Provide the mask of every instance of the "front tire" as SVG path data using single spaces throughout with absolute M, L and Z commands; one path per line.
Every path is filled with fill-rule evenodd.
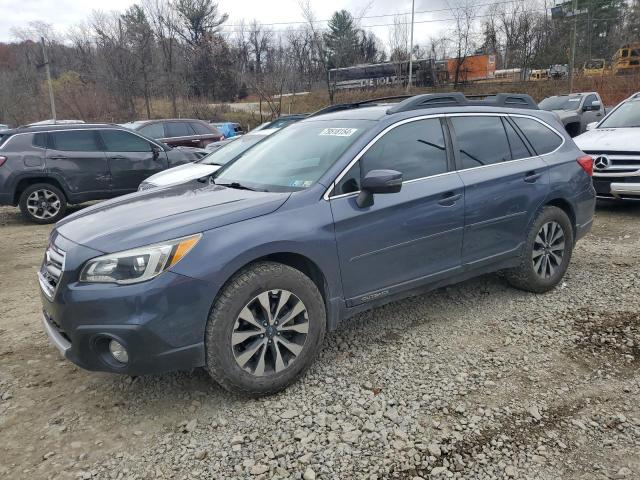
M 574 234 L 570 219 L 562 209 L 554 206 L 545 206 L 539 213 L 528 231 L 524 246 L 520 265 L 505 272 L 506 278 L 511 285 L 519 289 L 536 293 L 544 293 L 554 288 L 562 279 L 568 267 L 571 258 L 574 241 Z
M 227 390 L 248 394 L 259 395 L 274 393 L 285 388 L 303 374 L 313 362 L 321 347 L 326 328 L 326 314 L 322 296 L 311 279 L 298 270 L 282 264 L 273 262 L 260 262 L 249 266 L 234 276 L 223 289 L 210 313 L 205 333 L 206 367 L 211 376 Z
M 60 189 L 53 185 L 45 183 L 39 183 L 28 186 L 21 194 L 19 201 L 19 206 L 23 216 L 33 223 L 42 224 L 47 224 L 54 223 L 64 216 L 67 208 L 67 204 L 65 195 Z

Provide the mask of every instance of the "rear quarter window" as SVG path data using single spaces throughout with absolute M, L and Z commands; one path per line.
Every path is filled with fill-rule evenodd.
M 530 118 L 520 117 L 511 117 L 514 122 L 522 132 L 538 155 L 543 155 L 551 152 L 555 150 L 562 144 L 563 140 L 558 134 L 540 122 Z

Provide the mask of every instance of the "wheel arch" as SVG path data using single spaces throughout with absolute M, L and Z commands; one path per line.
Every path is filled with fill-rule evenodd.
M 560 198 L 553 198 L 555 199 L 548 200 L 544 206 L 553 206 L 558 208 L 564 211 L 567 215 L 569 217 L 573 232 L 574 241 L 575 241 L 577 229 L 575 212 L 572 205 L 566 199 Z
M 47 176 L 36 175 L 34 176 L 28 176 L 19 178 L 16 183 L 12 200 L 14 206 L 18 205 L 20 197 L 24 191 L 26 189 L 31 185 L 42 183 L 47 183 L 52 185 L 59 189 L 65 196 L 68 201 L 69 196 L 67 191 L 62 183 L 53 177 Z

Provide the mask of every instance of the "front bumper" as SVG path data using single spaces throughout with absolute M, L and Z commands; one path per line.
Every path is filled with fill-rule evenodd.
M 611 199 L 640 200 L 640 178 L 636 177 L 610 178 L 593 176 L 593 182 L 598 198 Z
M 51 342 L 66 358 L 84 369 L 136 375 L 191 369 L 205 365 L 204 333 L 209 310 L 214 297 L 211 287 L 204 282 L 168 271 L 147 282 L 130 285 L 62 283 L 51 301 L 41 289 L 44 328 Z M 130 360 L 125 364 L 119 363 L 109 353 L 108 344 L 111 339 L 118 340 L 127 350 Z

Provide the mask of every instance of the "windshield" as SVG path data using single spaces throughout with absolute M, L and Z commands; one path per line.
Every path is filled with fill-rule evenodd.
M 199 163 L 210 165 L 224 165 L 246 151 L 248 149 L 255 144 L 266 138 L 266 136 L 258 135 L 246 135 L 232 140 L 227 144 L 223 146 L 201 159 Z
M 581 101 L 582 97 L 576 96 L 557 96 L 553 97 L 549 97 L 541 101 L 539 104 L 540 109 L 547 110 L 577 110 Z
M 361 135 L 376 122 L 364 120 L 318 120 L 293 124 L 274 135 L 269 137 L 261 144 L 260 148 L 250 149 L 219 171 L 215 179 L 216 184 L 237 184 L 259 190 L 276 191 L 295 191 L 307 188 L 314 184 Z
M 629 101 L 622 104 L 605 119 L 603 121 L 597 128 L 621 128 L 640 127 L 640 101 Z

